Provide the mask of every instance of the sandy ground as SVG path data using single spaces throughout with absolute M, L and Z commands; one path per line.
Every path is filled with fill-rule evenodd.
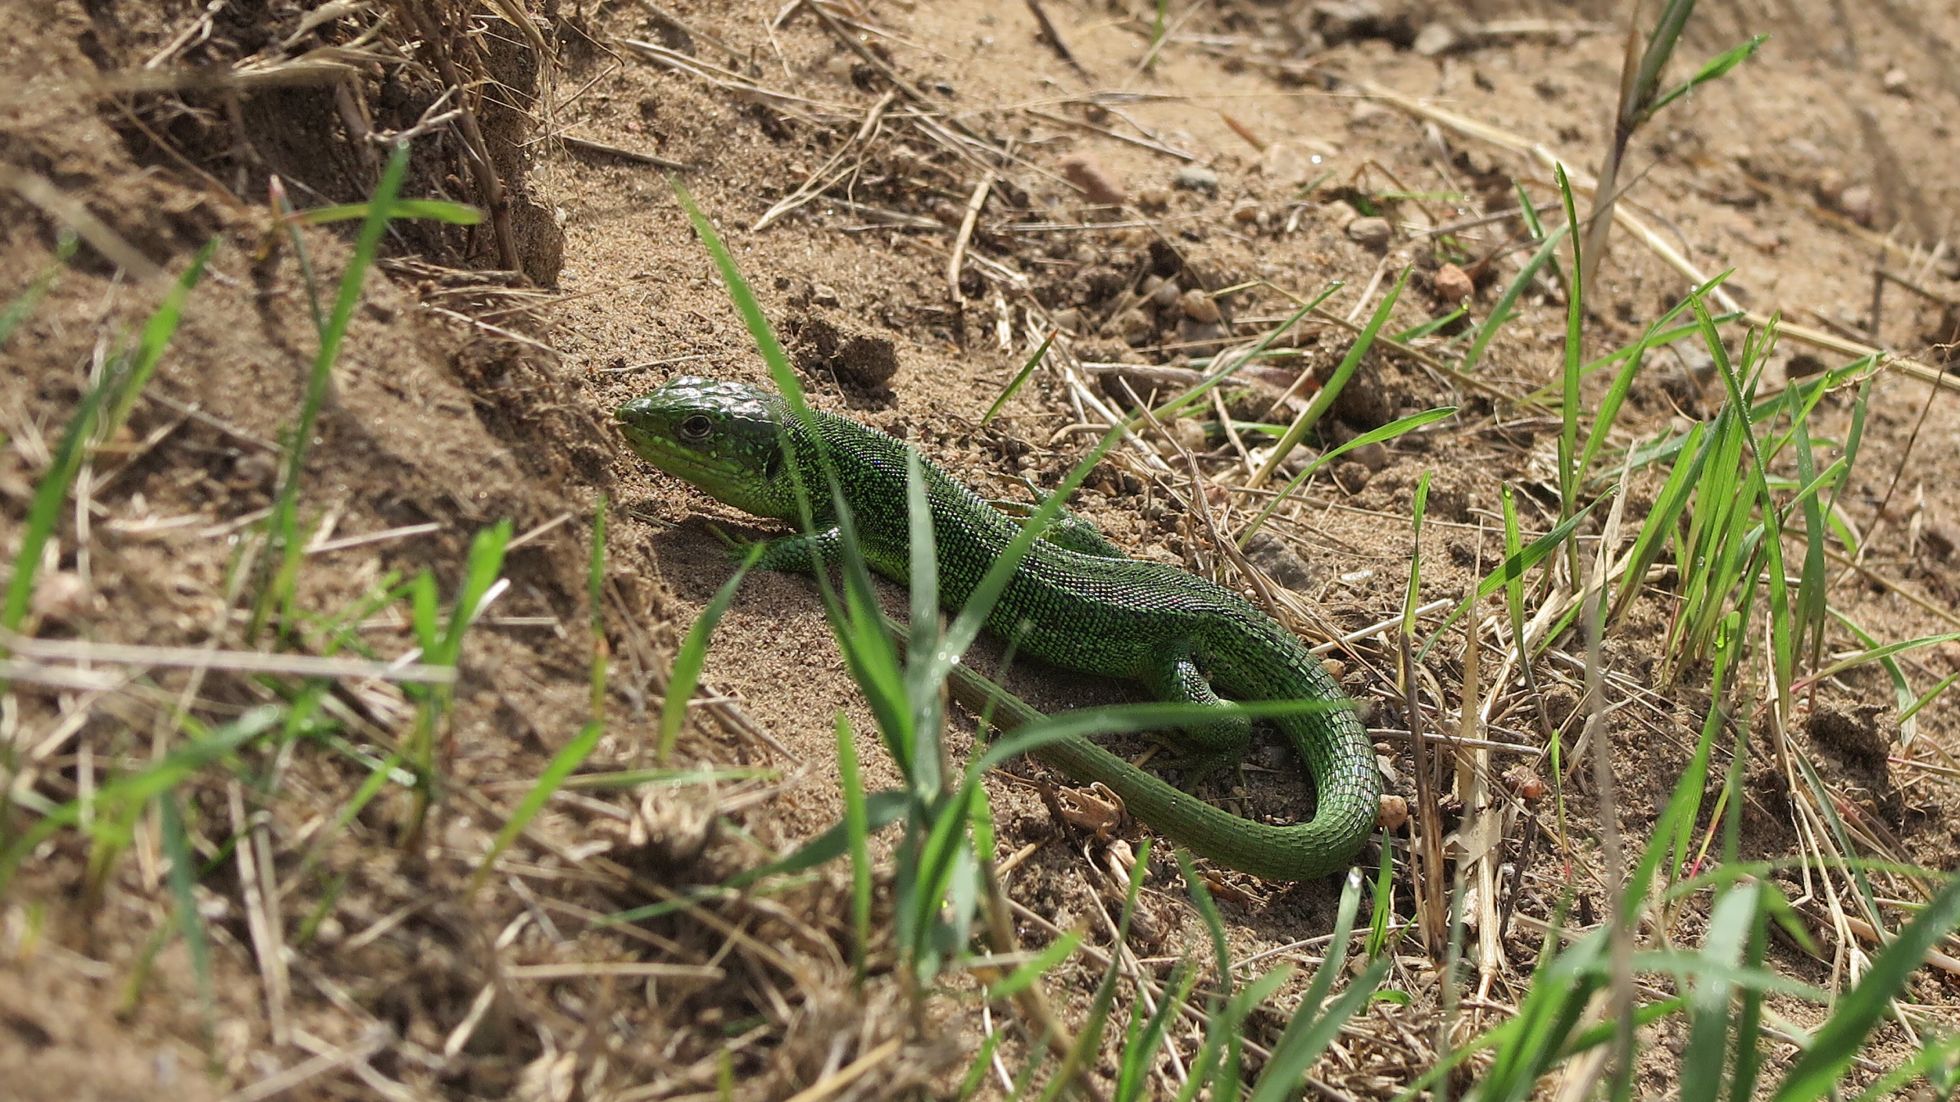
M 685 767 L 758 767 L 759 778 L 563 792 L 479 889 L 469 882 L 499 825 L 589 714 L 587 565 L 595 509 L 608 502 L 602 642 L 612 664 L 593 772 L 646 766 L 675 644 L 732 567 L 702 518 L 743 531 L 749 522 L 644 468 L 610 427 L 616 405 L 674 375 L 767 376 L 656 160 L 671 164 L 725 236 L 819 403 L 899 434 L 998 498 L 1057 481 L 1093 441 L 1094 402 L 1125 403 L 1118 364 L 1175 367 L 1256 336 L 1337 280 L 1271 377 L 1318 387 L 1402 267 L 1413 268 L 1390 333 L 1448 314 L 1466 282 L 1480 322 L 1529 254 L 1517 189 L 1558 221 L 1548 156 L 1589 174 L 1605 151 L 1624 40 L 1615 5 L 1171 4 L 1172 35 L 1151 53 L 1153 5 L 1048 1 L 1036 7 L 965 1 L 791 10 L 761 4 L 547 5 L 526 34 L 482 6 L 400 3 L 313 20 L 304 4 L 54 3 L 0 7 L 0 294 L 10 299 L 49 266 L 63 225 L 85 243 L 0 351 L 0 555 L 13 563 L 34 488 L 92 370 L 137 332 L 172 274 L 211 236 L 222 242 L 129 426 L 95 450 L 61 523 L 27 627 L 38 638 L 180 647 L 397 656 L 415 643 L 403 602 L 364 598 L 424 569 L 451 595 L 473 535 L 505 518 L 525 537 L 504 563 L 509 586 L 466 641 L 431 827 L 402 846 L 412 801 L 399 783 L 352 802 L 412 719 L 412 697 L 380 680 L 341 685 L 333 720 L 194 776 L 173 796 L 201 862 L 193 891 L 209 962 L 182 936 L 157 809 L 136 814 L 121 845 L 69 829 L 34 848 L 0 900 L 0 1064 L 23 1097 L 537 1097 L 692 1097 L 732 1070 L 745 1098 L 786 1097 L 871 1054 L 877 1068 L 841 1094 L 951 1090 L 991 1019 L 967 988 L 913 1010 L 884 944 L 854 992 L 847 870 L 623 926 L 602 917 L 725 878 L 831 826 L 841 814 L 834 717 L 873 729 L 806 578 L 753 576 L 719 627 L 677 756 Z M 1676 73 L 1758 32 L 1772 37 L 1748 64 L 1668 108 L 1629 145 L 1623 200 L 1652 238 L 1619 229 L 1588 298 L 1587 356 L 1625 346 L 1704 275 L 1729 270 L 1736 305 L 1911 360 L 1872 376 L 1860 453 L 1837 506 L 1865 553 L 1831 570 L 1830 605 L 1877 641 L 1954 631 L 1960 595 L 1960 398 L 1943 370 L 1960 326 L 1952 221 L 1960 208 L 1960 14 L 1936 5 L 1712 4 L 1690 29 Z M 1310 482 L 1255 561 L 1287 590 L 1291 624 L 1316 643 L 1396 617 L 1409 579 L 1412 491 L 1430 478 L 1419 601 L 1457 601 L 1503 553 L 1500 492 L 1512 489 L 1528 537 L 1554 525 L 1563 285 L 1538 280 L 1473 371 L 1458 372 L 1466 322 L 1368 360 L 1309 447 L 1318 449 L 1439 404 L 1457 416 L 1339 463 Z M 1473 1029 L 1504 1020 L 1568 888 L 1582 917 L 1604 904 L 1595 787 L 1554 773 L 1540 750 L 1585 725 L 1579 639 L 1560 640 L 1526 680 L 1490 681 L 1509 640 L 1486 631 L 1477 699 L 1494 803 L 1474 809 L 1450 786 L 1440 824 L 1492 826 L 1498 893 L 1466 908 L 1504 921 L 1472 968 Z M 304 469 L 304 515 L 317 524 L 286 632 L 251 639 L 234 578 L 275 485 L 316 343 L 301 259 L 267 202 L 274 176 L 299 208 L 357 200 L 373 185 L 382 135 L 422 123 L 406 194 L 488 206 L 480 227 L 402 224 L 354 317 Z M 1758 753 L 1790 746 L 1814 765 L 1862 851 L 1952 871 L 1960 843 L 1960 708 L 1942 696 L 1903 726 L 1893 681 L 1869 665 L 1817 684 L 1784 730 L 1751 712 Z M 11 685 L 0 720 L 14 753 L 9 833 L 181 743 L 175 708 L 217 726 L 282 690 L 240 672 L 96 663 L 114 682 Z M 1710 703 L 1707 664 L 1667 667 L 1672 575 L 1660 576 L 1606 639 L 1604 676 L 1620 829 L 1638 846 L 1683 769 Z M 1189 450 L 1221 509 L 1248 458 L 1212 423 L 1117 452 L 1074 502 L 1120 545 L 1243 586 L 1190 509 Z M 1022 939 L 1080 926 L 1106 951 L 1117 848 L 1054 821 L 1041 767 L 1018 763 L 989 786 Z M 1387 1096 L 1433 1059 L 1441 974 L 1412 942 L 1391 979 L 1411 1001 L 1362 1016 L 1315 1078 L 1349 1097 Z M 1273 885 L 1215 872 L 1234 955 L 1311 968 L 1333 919 L 1336 884 Z M 1709 360 L 1681 346 L 1650 356 L 1610 442 L 1615 455 L 1720 408 Z M 1397 795 L 1417 798 L 1392 633 L 1339 647 L 1343 680 L 1368 711 Z M 1148 870 L 1137 966 L 1155 978 L 1208 942 L 1167 851 Z M 1776 967 L 1828 986 L 1862 950 L 1816 877 L 1779 876 L 1819 945 L 1776 944 Z M 1761 756 L 1750 774 L 1744 857 L 1788 862 L 1806 853 L 1791 790 Z M 1265 739 L 1245 772 L 1199 790 L 1275 820 L 1309 809 L 1284 747 Z M 1460 627 L 1437 649 L 1416 693 L 1427 730 L 1458 731 L 1467 673 Z M 1120 689 L 1024 670 L 1015 684 L 1045 708 L 1124 697 Z M 1766 388 L 1855 358 L 1786 336 L 1770 356 Z M 1051 974 L 1048 994 L 1077 1025 L 1101 966 L 1081 955 Z M 1825 397 L 1812 428 L 1833 459 L 1853 429 L 1851 386 Z M 349 225 L 304 230 L 306 262 L 337 279 L 353 235 Z M 1051 329 L 1065 348 L 984 425 L 986 410 Z M 1960 667 L 1951 642 L 1900 657 L 1914 693 Z M 1264 382 L 1231 400 L 1235 420 L 1266 421 L 1298 411 Z M 1642 1090 L 1667 1090 L 1678 1053 L 1664 1028 L 1642 1052 Z M 1930 1014 L 1954 1013 L 1953 976 L 1926 970 L 1907 991 Z M 1859 1075 L 1900 1060 L 1909 1038 L 1888 1023 Z M 866 735 L 866 783 L 886 788 L 898 774 Z M 1248 1027 L 1270 1043 L 1299 979 Z M 1629 525 L 1659 488 L 1652 471 L 1629 480 Z M 1415 905 L 1400 832 L 1397 915 Z M 1663 935 L 1694 944 L 1699 903 Z M 1560 789 L 1559 801 L 1520 795 L 1528 773 Z M 963 755 L 976 735 L 960 718 L 947 739 Z M 1826 649 L 1857 649 L 1840 623 Z

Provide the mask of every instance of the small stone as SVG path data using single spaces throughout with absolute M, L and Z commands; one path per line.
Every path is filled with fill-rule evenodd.
M 42 624 L 58 624 L 73 626 L 85 617 L 92 603 L 89 586 L 79 573 L 69 571 L 56 571 L 43 576 L 32 592 L 29 608 L 33 621 Z
M 1833 168 L 1824 168 L 1818 172 L 1812 183 L 1812 192 L 1820 203 L 1833 208 L 1838 208 L 1848 184 L 1842 173 Z
M 1839 197 L 1838 206 L 1841 212 L 1862 226 L 1870 226 L 1875 222 L 1876 204 L 1873 190 L 1869 185 L 1857 184 L 1845 188 Z
M 1168 190 L 1161 187 L 1150 187 L 1140 190 L 1137 196 L 1137 204 L 1146 211 L 1157 212 L 1167 209 L 1170 203 L 1170 194 Z
M 1379 0 L 1322 0 L 1312 6 L 1313 27 L 1320 32 L 1329 44 L 1337 44 L 1352 39 L 1365 37 L 1373 33 L 1383 20 L 1383 7 Z
M 1156 284 L 1149 294 L 1150 302 L 1159 309 L 1169 309 L 1178 303 L 1183 292 L 1175 280 L 1165 279 Z
M 1276 182 L 1289 187 L 1301 186 L 1319 178 L 1325 170 L 1326 163 L 1339 156 L 1339 147 L 1331 143 L 1316 139 L 1289 138 L 1275 141 L 1267 147 L 1261 157 L 1260 169 L 1265 176 Z
M 1350 122 L 1357 126 L 1369 126 L 1386 120 L 1394 116 L 1394 110 L 1384 104 L 1368 99 L 1360 99 L 1350 110 Z
M 1091 155 L 1086 153 L 1075 153 L 1063 159 L 1059 167 L 1064 178 L 1079 188 L 1092 203 L 1119 207 L 1124 201 L 1125 192 L 1121 181 Z
M 1139 346 L 1150 342 L 1154 337 L 1155 327 L 1151 319 L 1138 310 L 1131 310 L 1125 312 L 1117 321 L 1116 329 L 1119 335 L 1125 342 L 1133 346 Z
M 1259 220 L 1260 209 L 1257 205 L 1247 204 L 1235 208 L 1231 213 L 1232 221 L 1242 224 L 1250 224 L 1255 223 Z
M 1191 165 L 1180 169 L 1176 174 L 1173 181 L 1175 186 L 1182 189 L 1207 193 L 1214 193 L 1218 190 L 1219 182 L 1217 174 L 1211 169 L 1196 165 Z
M 1369 443 L 1354 448 L 1348 454 L 1349 458 L 1371 472 L 1377 472 L 1388 466 L 1390 454 L 1385 446 L 1379 443 Z
M 1169 426 L 1180 445 L 1187 450 L 1199 453 L 1209 447 L 1205 431 L 1201 424 L 1190 418 L 1181 417 L 1173 420 Z
M 1051 316 L 1051 321 L 1054 326 L 1063 333 L 1072 334 L 1079 333 L 1081 329 L 1081 318 L 1080 311 L 1072 307 L 1055 311 Z
M 1928 524 L 1923 527 L 1921 534 L 1924 545 L 1934 557 L 1943 562 L 1951 559 L 1956 548 L 1953 536 L 1943 527 L 1932 524 Z
M 812 286 L 811 301 L 818 306 L 833 307 L 839 305 L 840 300 L 836 291 L 828 285 L 818 283 Z
M 1412 44 L 1412 48 L 1418 55 L 1426 57 L 1435 57 L 1456 49 L 1462 42 L 1462 37 L 1456 28 L 1445 22 L 1432 22 L 1421 29 L 1417 34 Z
M 1910 78 L 1907 72 L 1901 67 L 1894 67 L 1887 70 L 1882 77 L 1882 88 L 1886 93 L 1905 97 L 1911 97 Z
M 1410 815 L 1409 805 L 1405 797 L 1390 793 L 1385 793 L 1379 798 L 1377 822 L 1380 827 L 1391 832 L 1397 831 L 1408 822 Z
M 1194 288 L 1184 293 L 1179 302 L 1185 317 L 1202 324 L 1216 323 L 1220 320 L 1221 312 L 1217 302 L 1204 291 Z
M 1247 558 L 1261 568 L 1273 580 L 1290 589 L 1305 590 L 1312 588 L 1314 578 L 1309 565 L 1283 540 L 1262 529 L 1253 535 L 1245 549 Z
M 1446 303 L 1459 306 L 1474 294 L 1474 283 L 1469 275 L 1458 266 L 1452 263 L 1445 263 L 1438 270 L 1434 278 L 1434 287 L 1439 298 Z
M 1226 338 L 1222 325 L 1215 323 L 1200 323 L 1187 317 L 1179 323 L 1178 338 L 1181 343 L 1194 346 L 1221 342 Z
M 1393 228 L 1386 219 L 1373 216 L 1362 216 L 1354 219 L 1347 224 L 1345 231 L 1350 239 L 1370 249 L 1379 251 L 1385 249 L 1393 235 Z
M 1372 473 L 1364 464 L 1352 461 L 1342 461 L 1335 466 L 1332 476 L 1337 485 L 1349 494 L 1357 493 L 1364 488 L 1371 477 Z

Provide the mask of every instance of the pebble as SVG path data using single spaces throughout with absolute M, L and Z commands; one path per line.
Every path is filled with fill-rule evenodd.
M 1882 88 L 1887 93 L 1908 98 L 1911 94 L 1909 74 L 1902 67 L 1893 67 L 1885 72 L 1882 77 Z
M 1426 57 L 1436 57 L 1455 49 L 1462 43 L 1462 37 L 1456 28 L 1445 22 L 1432 22 L 1423 27 L 1416 35 L 1411 46 L 1418 55 Z
M 1222 342 L 1226 336 L 1222 325 L 1215 323 L 1200 323 L 1187 317 L 1178 324 L 1178 340 L 1184 344 L 1197 345 Z
M 1184 293 L 1179 301 L 1184 316 L 1201 324 L 1217 323 L 1220 319 L 1222 313 L 1217 303 L 1210 295 L 1199 289 L 1194 288 Z
M 1155 212 L 1167 209 L 1170 203 L 1170 193 L 1162 187 L 1148 187 L 1139 191 L 1137 195 L 1137 203 L 1143 210 Z
M 1358 493 L 1367 485 L 1372 473 L 1364 464 L 1352 461 L 1342 461 L 1336 464 L 1332 476 L 1335 482 L 1345 491 L 1351 494 Z
M 55 571 L 44 576 L 32 592 L 29 608 L 34 620 L 43 624 L 73 625 L 83 618 L 92 604 L 90 587 L 80 574 L 70 571 Z
M 1160 282 L 1150 291 L 1149 298 L 1153 305 L 1161 309 L 1168 309 L 1177 304 L 1183 292 L 1174 279 L 1165 279 Z
M 1383 5 L 1377 0 L 1322 0 L 1312 6 L 1313 24 L 1331 45 L 1356 38 L 1365 37 L 1384 17 Z
M 1369 443 L 1354 448 L 1348 454 L 1349 458 L 1371 472 L 1381 471 L 1389 464 L 1390 454 L 1385 446 L 1380 443 Z
M 1471 277 L 1455 264 L 1445 263 L 1438 270 L 1434 279 L 1434 287 L 1439 298 L 1450 305 L 1459 305 L 1471 297 L 1475 289 Z
M 1350 122 L 1355 125 L 1366 126 L 1387 120 L 1395 116 L 1395 111 L 1389 107 L 1373 100 L 1364 99 L 1356 102 L 1350 110 Z
M 1871 226 L 1875 220 L 1876 204 L 1874 192 L 1870 185 L 1856 184 L 1845 188 L 1838 199 L 1839 209 L 1854 221 L 1863 226 Z
M 1247 558 L 1259 566 L 1273 580 L 1290 589 L 1307 590 L 1313 586 L 1314 577 L 1307 563 L 1283 540 L 1263 530 L 1254 534 L 1245 549 Z
M 1155 327 L 1151 320 L 1141 312 L 1133 309 L 1125 312 L 1118 320 L 1117 329 L 1119 336 L 1130 345 L 1137 346 L 1150 342 L 1154 338 Z
M 1214 193 L 1218 190 L 1219 182 L 1217 173 L 1208 168 L 1196 165 L 1191 165 L 1180 169 L 1176 174 L 1173 181 L 1176 187 L 1187 190 Z
M 1354 219 L 1347 224 L 1345 231 L 1350 239 L 1370 249 L 1379 250 L 1385 249 L 1393 235 L 1393 228 L 1386 219 L 1373 216 L 1362 216 Z
M 1203 426 L 1194 419 L 1180 417 L 1171 422 L 1170 427 L 1181 446 L 1190 451 L 1201 452 L 1209 446 Z

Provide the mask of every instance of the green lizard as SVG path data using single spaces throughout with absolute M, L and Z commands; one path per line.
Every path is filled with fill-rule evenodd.
M 1019 652 L 1080 672 L 1133 679 L 1164 699 L 1222 706 L 1216 690 L 1243 700 L 1328 702 L 1329 709 L 1289 715 L 1276 721 L 1308 766 L 1319 797 L 1315 816 L 1302 824 L 1268 825 L 1230 814 L 1144 771 L 1086 738 L 1064 739 L 1035 753 L 1078 781 L 1106 783 L 1138 819 L 1212 860 L 1270 879 L 1299 881 L 1346 869 L 1376 823 L 1382 783 L 1367 732 L 1336 682 L 1296 637 L 1236 594 L 1169 565 L 1128 559 L 1084 522 L 1048 528 L 1020 564 L 985 623 L 998 636 L 1014 635 Z M 809 488 L 816 531 L 769 540 L 759 564 L 771 569 L 809 571 L 835 553 L 839 543 L 822 466 L 806 425 L 777 394 L 739 383 L 681 377 L 621 407 L 617 414 L 630 445 L 643 459 L 730 505 L 762 517 L 798 523 L 797 476 Z M 903 583 L 908 569 L 907 445 L 882 432 L 840 416 L 816 412 L 813 420 L 852 512 L 862 553 L 872 569 Z M 948 610 L 958 610 L 1021 525 L 921 456 L 937 551 L 940 598 Z M 1212 761 L 1242 757 L 1249 737 L 1249 722 L 1237 715 L 1185 728 L 1183 739 Z

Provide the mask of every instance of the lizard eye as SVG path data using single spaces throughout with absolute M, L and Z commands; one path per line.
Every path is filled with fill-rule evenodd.
M 706 415 L 698 413 L 687 417 L 679 423 L 677 430 L 680 437 L 688 442 L 699 442 L 705 440 L 712 432 L 712 422 Z

